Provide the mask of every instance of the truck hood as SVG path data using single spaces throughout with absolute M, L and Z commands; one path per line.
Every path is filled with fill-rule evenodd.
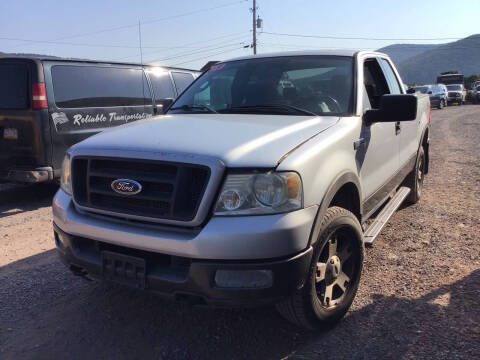
M 226 114 L 176 114 L 161 116 L 135 122 L 109 130 L 89 138 L 75 146 L 75 150 L 89 149 L 158 152 L 201 155 L 214 157 L 223 161 L 226 166 L 237 167 L 273 167 L 287 153 L 304 142 L 338 122 L 339 117 L 333 117 Z

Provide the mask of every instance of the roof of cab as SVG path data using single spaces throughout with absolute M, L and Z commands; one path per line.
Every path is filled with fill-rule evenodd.
M 230 59 L 224 61 L 233 61 L 249 59 L 258 58 L 280 57 L 293 56 L 341 56 L 352 57 L 360 53 L 364 53 L 380 55 L 385 56 L 385 54 L 377 52 L 369 51 L 364 51 L 361 49 L 348 49 L 350 50 L 342 49 L 332 49 L 330 50 L 316 50 L 294 51 L 280 52 L 268 53 L 239 57 Z

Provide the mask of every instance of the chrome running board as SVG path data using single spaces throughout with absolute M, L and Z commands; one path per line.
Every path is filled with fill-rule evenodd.
M 366 230 L 364 233 L 364 245 L 372 245 L 374 241 L 386 224 L 390 218 L 403 202 L 410 192 L 410 188 L 404 187 L 400 187 L 395 194 L 384 207 L 372 223 Z

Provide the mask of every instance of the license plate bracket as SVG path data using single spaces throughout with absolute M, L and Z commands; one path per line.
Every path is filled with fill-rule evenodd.
M 104 279 L 124 285 L 130 286 L 139 289 L 145 289 L 146 285 L 146 263 L 145 259 L 107 251 L 102 251 L 102 272 Z

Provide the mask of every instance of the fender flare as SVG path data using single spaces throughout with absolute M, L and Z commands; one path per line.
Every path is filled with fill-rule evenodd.
M 335 179 L 329 186 L 325 194 L 322 199 L 317 212 L 312 229 L 309 239 L 307 248 L 309 247 L 317 241 L 323 217 L 327 210 L 329 205 L 339 189 L 344 185 L 348 183 L 353 183 L 356 187 L 359 197 L 359 203 L 360 217 L 363 212 L 362 203 L 362 196 L 360 182 L 358 176 L 354 173 L 350 171 L 346 171 L 338 175 Z
M 424 150 L 425 152 L 425 174 L 427 174 L 429 169 L 429 144 L 430 128 L 428 124 L 423 130 L 422 133 L 418 147 L 417 151 L 417 155 L 420 148 L 424 142 L 426 133 L 427 133 L 428 130 L 428 137 L 426 140 L 426 146 Z

